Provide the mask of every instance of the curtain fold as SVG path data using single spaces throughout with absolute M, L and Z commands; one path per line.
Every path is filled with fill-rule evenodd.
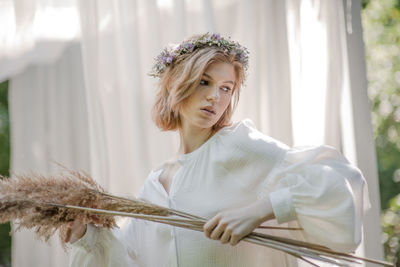
M 289 145 L 316 144 L 329 144 L 348 154 L 354 155 L 354 150 L 348 148 L 357 137 L 346 131 L 342 125 L 348 125 L 348 114 L 344 112 L 346 91 L 350 90 L 346 32 L 342 1 L 330 0 L 252 0 L 248 1 L 230 0 L 211 1 L 179 0 L 116 0 L 104 1 L 87 0 L 75 2 L 80 33 L 79 44 L 69 46 L 57 60 L 45 66 L 30 67 L 12 78 L 10 93 L 12 144 L 12 171 L 29 169 L 48 173 L 55 170 L 49 159 L 64 162 L 68 167 L 87 170 L 95 179 L 112 193 L 131 197 L 138 193 L 149 171 L 176 153 L 179 143 L 178 134 L 174 132 L 160 132 L 152 122 L 150 114 L 156 91 L 157 80 L 146 75 L 151 69 L 154 59 L 166 43 L 177 43 L 189 35 L 206 32 L 218 32 L 240 42 L 250 49 L 250 64 L 249 75 L 233 120 L 250 117 L 261 131 Z M 35 241 L 29 231 L 13 236 L 13 266 L 66 266 L 66 259 L 55 241 L 51 248 Z M 376 181 L 376 174 L 372 170 L 365 175 Z M 377 231 L 379 225 L 374 224 L 369 230 Z M 357 157 L 350 156 L 354 164 L 358 162 Z M 373 140 L 369 140 L 368 146 L 373 146 Z
M 90 167 L 89 157 L 87 116 L 81 116 L 87 112 L 83 81 L 82 68 L 79 45 L 72 43 L 65 51 L 62 57 L 53 64 L 46 66 L 32 66 L 11 80 L 9 91 L 9 104 L 11 143 L 10 176 L 14 173 L 27 173 L 31 171 L 45 175 L 60 173 L 60 168 L 53 162 L 58 162 L 72 169 L 89 171 Z M 66 266 L 67 256 L 63 250 L 57 237 L 51 239 L 50 245 L 36 239 L 33 231 L 24 230 L 12 234 L 12 266 Z
M 41 0 L 2 0 L 0 6 L 0 81 L 3 81 L 20 73 L 28 66 L 54 63 L 61 55 L 68 44 L 78 39 L 80 35 L 80 31 L 76 6 L 76 0 L 51 1 Z

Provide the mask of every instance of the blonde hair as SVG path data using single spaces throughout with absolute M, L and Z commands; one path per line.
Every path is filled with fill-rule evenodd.
M 218 62 L 222 62 L 232 64 L 234 68 L 236 77 L 235 84 L 233 90 L 231 102 L 219 120 L 212 128 L 216 131 L 223 127 L 231 124 L 231 118 L 239 100 L 240 93 L 240 89 L 243 84 L 245 78 L 244 67 L 240 61 L 233 55 L 228 54 L 218 47 L 211 46 L 195 50 L 181 57 L 167 68 L 160 77 L 155 103 L 152 109 L 152 118 L 158 128 L 163 131 L 172 130 L 178 130 L 181 124 L 179 112 L 183 103 L 196 89 L 206 69 L 212 64 Z

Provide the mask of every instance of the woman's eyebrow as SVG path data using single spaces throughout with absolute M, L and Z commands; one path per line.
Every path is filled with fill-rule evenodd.
M 207 77 L 212 80 L 214 79 L 209 75 L 210 74 L 205 73 L 202 74 Z M 230 84 L 234 85 L 234 82 L 232 81 L 224 81 L 224 83 L 232 83 Z

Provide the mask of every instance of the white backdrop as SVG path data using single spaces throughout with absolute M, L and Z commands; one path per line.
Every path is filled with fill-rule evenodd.
M 88 125 L 86 113 L 87 109 L 83 82 L 80 49 L 79 45 L 73 44 L 65 50 L 63 55 L 56 63 L 46 66 L 36 66 L 30 67 L 24 72 L 11 80 L 9 92 L 9 103 L 11 142 L 11 172 L 35 171 L 43 174 L 57 173 L 59 167 L 50 161 L 57 161 L 73 169 L 80 169 L 89 170 L 90 164 Z M 67 256 L 61 248 L 58 238 L 52 240 L 51 247 L 41 241 L 37 241 L 32 231 L 23 231 L 13 235 L 12 244 L 12 266 L 66 266 Z
M 365 226 L 373 239 L 366 235 L 366 245 L 361 245 L 359 253 L 378 258 L 382 257 L 382 249 L 375 236 L 380 236 L 378 195 L 376 163 L 365 80 L 365 65 L 360 54 L 350 52 L 363 49 L 359 16 L 361 1 L 353 1 L 353 28 L 354 33 L 347 34 L 342 0 L 259 0 L 243 1 L 235 0 L 203 1 L 185 0 L 147 0 L 73 1 L 61 1 L 70 16 L 68 22 L 70 34 L 62 37 L 31 38 L 32 47 L 21 52 L 11 46 L 13 57 L 0 56 L 0 66 L 19 66 L 11 68 L 0 67 L 0 77 L 11 77 L 10 102 L 12 150 L 11 169 L 15 172 L 32 170 L 44 173 L 55 172 L 56 166 L 49 161 L 55 160 L 75 169 L 85 169 L 112 193 L 130 196 L 137 194 L 149 171 L 176 152 L 178 147 L 178 135 L 172 132 L 162 133 L 154 126 L 150 118 L 150 112 L 154 97 L 156 80 L 146 75 L 151 68 L 153 59 L 165 44 L 180 41 L 189 35 L 209 31 L 232 37 L 250 49 L 250 73 L 233 120 L 250 117 L 261 131 L 290 145 L 313 144 L 329 144 L 339 149 L 364 172 L 369 184 L 373 207 L 369 214 L 371 220 Z M 66 258 L 55 239 L 51 247 L 34 240 L 32 233 L 26 231 L 13 235 L 13 266 L 66 266 Z M 38 66 L 31 66 L 41 62 L 26 56 L 28 51 L 38 58 L 49 57 L 35 52 L 42 43 L 61 45 L 65 52 Z M 55 13 L 60 7 L 54 6 L 55 1 L 36 0 L 34 23 L 49 5 Z M 6 1 L 17 11 L 26 1 L 13 1 Z M 73 21 L 72 10 L 76 10 L 79 19 Z M 362 69 L 352 77 L 354 69 Z M 15 12 L 17 16 L 25 13 Z

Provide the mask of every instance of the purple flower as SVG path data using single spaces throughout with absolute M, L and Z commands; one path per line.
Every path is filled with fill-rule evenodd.
M 185 43 L 185 48 L 190 51 L 193 49 L 194 45 L 191 43 L 187 43 L 186 45 Z
M 165 64 L 169 64 L 173 61 L 174 57 L 174 55 L 172 54 L 168 54 L 170 55 L 163 56 L 162 59 L 163 63 Z
M 247 49 L 241 46 L 238 42 L 234 42 L 230 40 L 230 36 L 227 40 L 218 33 L 212 33 L 214 34 L 207 33 L 196 39 L 190 40 L 174 46 L 172 47 L 165 48 L 161 53 L 156 59 L 156 63 L 155 67 L 154 76 L 160 76 L 163 72 L 167 66 L 168 66 L 175 60 L 181 56 L 187 53 L 192 53 L 196 49 L 211 46 L 216 46 L 221 48 L 225 53 L 235 55 L 243 64 L 247 70 L 248 64 L 248 53 Z
M 211 38 L 217 40 L 218 40 L 222 37 L 219 36 L 221 35 L 217 33 L 218 34 L 212 34 Z
M 171 55 L 167 57 L 166 61 L 169 65 L 173 60 L 174 59 L 173 55 Z

